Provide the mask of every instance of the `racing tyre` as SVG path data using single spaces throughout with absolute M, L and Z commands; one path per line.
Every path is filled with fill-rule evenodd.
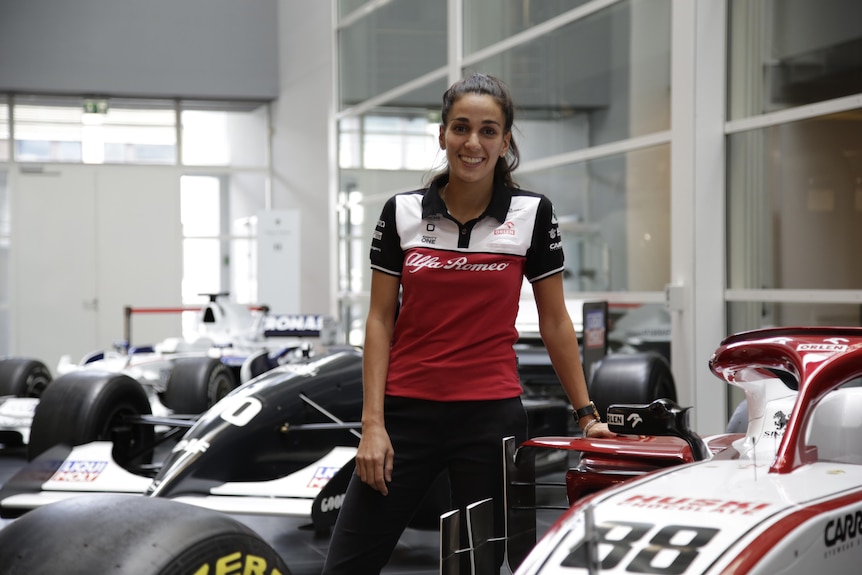
M 664 398 L 676 401 L 677 396 L 673 376 L 667 360 L 660 354 L 652 352 L 628 354 L 612 354 L 602 359 L 595 372 L 589 386 L 591 398 L 596 405 L 603 421 L 607 421 L 607 408 L 613 404 L 647 404 L 656 399 Z
M 214 511 L 170 500 L 121 494 L 90 494 L 68 499 L 33 510 L 0 530 L 0 564 L 5 575 L 30 575 L 38 573 L 142 575 L 178 575 L 228 573 L 290 574 L 289 570 L 274 549 L 249 528 L 235 519 Z
M 59 376 L 43 393 L 33 419 L 28 447 L 28 459 L 33 459 L 53 446 L 60 444 L 75 446 L 98 440 L 113 441 L 113 456 L 120 466 L 126 467 L 151 461 L 154 442 L 154 426 L 130 423 L 129 419 L 135 416 L 152 414 L 149 399 L 141 384 L 136 380 L 124 374 L 93 370 L 81 370 Z
M 204 358 L 186 358 L 177 360 L 172 369 L 168 379 L 167 388 L 160 398 L 166 407 L 179 414 L 199 414 L 206 411 L 238 386 L 237 382 L 232 370 L 219 360 L 215 358 L 202 357 Z
M 49 370 L 41 361 L 25 358 L 7 358 L 0 360 L 0 396 L 9 395 L 19 397 L 40 397 L 44 390 L 52 382 L 52 376 Z

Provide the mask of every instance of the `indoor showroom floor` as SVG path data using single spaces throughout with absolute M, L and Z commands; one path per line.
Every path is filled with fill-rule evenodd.
M 298 518 L 266 516 L 236 515 L 235 517 L 253 529 L 281 555 L 293 575 L 319 575 L 328 546 L 328 538 L 318 537 L 308 527 L 308 520 Z M 425 574 L 430 575 L 439 573 L 438 536 L 436 531 L 407 529 L 401 539 L 389 564 L 382 573 L 389 575 Z M 4 483 L 25 464 L 25 458 L 22 450 L 0 450 L 0 486 Z M 540 534 L 545 532 L 559 515 L 559 511 L 539 510 L 537 518 L 537 527 Z M 15 520 L 0 518 L 0 530 Z M 546 478 L 542 481 L 562 481 L 562 476 Z M 557 496 L 549 496 L 558 504 Z M 510 573 L 505 568 L 502 573 Z

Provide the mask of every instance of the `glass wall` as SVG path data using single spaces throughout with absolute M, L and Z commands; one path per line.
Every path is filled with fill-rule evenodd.
M 132 99 L 16 95 L 11 107 L 4 96 L 0 111 L 0 162 L 153 165 L 182 166 L 187 175 L 181 178 L 181 195 L 184 263 L 183 300 L 185 304 L 203 303 L 207 293 L 230 293 L 242 302 L 255 303 L 257 293 L 252 238 L 247 226 L 251 219 L 269 207 L 269 105 L 257 102 Z M 0 322 L 0 329 L 8 329 L 8 268 L 11 226 L 6 173 L 0 164 Z M 10 113 L 14 120 L 14 149 L 9 146 L 11 131 Z
M 395 192 L 422 187 L 445 160 L 437 144 L 441 95 L 452 81 L 453 65 L 461 77 L 475 71 L 497 75 L 509 85 L 516 108 L 515 136 L 523 162 L 514 177 L 521 187 L 548 195 L 555 205 L 564 235 L 567 265 L 565 284 L 569 299 L 612 298 L 623 292 L 641 292 L 646 300 L 659 298 L 670 277 L 670 224 L 669 145 L 631 146 L 637 137 L 661 135 L 665 142 L 670 125 L 670 0 L 610 2 L 562 1 L 535 2 L 493 1 L 463 2 L 463 14 L 446 15 L 447 0 L 410 3 L 403 0 L 383 4 L 338 2 L 342 19 L 338 26 L 340 95 L 338 118 L 341 198 L 340 295 L 346 330 L 352 343 L 360 343 L 369 281 L 368 252 L 373 224 L 384 201 Z M 409 15 L 426 21 L 411 20 L 401 31 L 415 37 L 384 57 L 373 48 L 393 47 L 393 26 Z M 453 53 L 445 32 L 461 29 L 463 53 Z M 361 221 L 354 219 L 359 208 L 365 215 Z
M 729 2 L 727 171 L 728 289 L 728 331 L 776 325 L 860 325 L 862 270 L 856 260 L 862 241 L 862 110 L 858 97 L 862 92 L 862 4 L 851 0 L 802 1 L 734 0 Z

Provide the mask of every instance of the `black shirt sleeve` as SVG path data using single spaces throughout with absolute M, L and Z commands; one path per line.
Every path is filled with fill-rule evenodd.
M 370 252 L 371 267 L 388 274 L 400 276 L 402 272 L 404 254 L 401 248 L 401 243 L 396 224 L 396 196 L 392 196 L 385 204 L 375 227 L 372 238 Z
M 562 239 L 553 205 L 549 199 L 542 196 L 537 212 L 531 245 L 527 253 L 527 260 L 525 270 L 525 277 L 531 282 L 538 280 L 563 271 L 564 267 L 564 258 L 562 244 Z

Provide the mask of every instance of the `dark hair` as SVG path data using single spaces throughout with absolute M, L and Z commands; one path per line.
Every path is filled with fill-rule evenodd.
M 518 167 L 520 160 L 520 154 L 513 135 L 511 135 L 514 119 L 514 105 L 506 85 L 496 77 L 487 74 L 475 73 L 470 76 L 455 83 L 447 89 L 443 96 L 443 102 L 441 112 L 441 121 L 444 128 L 447 124 L 449 112 L 456 101 L 466 94 L 490 95 L 500 107 L 504 117 L 504 133 L 510 133 L 510 140 L 508 150 L 505 156 L 498 158 L 495 168 L 494 175 L 495 181 L 500 181 L 510 187 L 515 186 L 511 173 Z M 442 174 L 438 174 L 434 179 L 444 176 L 448 174 L 448 167 Z

